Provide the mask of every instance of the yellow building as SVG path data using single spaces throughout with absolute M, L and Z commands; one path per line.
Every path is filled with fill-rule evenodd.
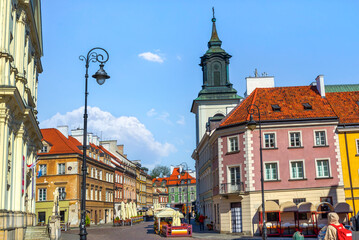
M 0 7 L 0 132 L 0 239 L 23 239 L 26 227 L 34 224 L 35 218 L 34 184 L 35 178 L 33 168 L 28 167 L 35 161 L 37 150 L 41 148 L 41 134 L 37 120 L 37 97 L 38 75 L 43 71 L 41 62 L 42 52 L 42 38 L 41 7 L 40 0 L 0 0 Z
M 359 210 L 359 148 L 359 91 L 353 91 L 349 92 L 330 92 L 326 94 L 326 96 L 339 119 L 338 132 L 342 165 L 345 194 L 345 199 L 348 204 L 352 206 L 354 212 L 357 213 Z M 354 89 L 355 85 L 350 87 Z M 356 88 L 359 88 L 358 84 Z

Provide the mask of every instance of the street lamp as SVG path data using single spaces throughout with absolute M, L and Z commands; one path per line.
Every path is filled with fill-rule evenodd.
M 247 111 L 250 115 L 250 120 L 247 124 L 247 126 L 252 132 L 256 127 L 257 123 L 255 122 L 253 118 L 253 114 L 255 113 L 255 109 L 251 107 L 255 107 L 257 111 L 258 115 L 259 135 L 260 147 L 260 165 L 261 181 L 261 185 L 262 205 L 262 216 L 263 226 L 262 239 L 265 240 L 267 239 L 267 231 L 265 217 L 265 210 L 264 191 L 264 182 L 263 167 L 262 148 L 262 140 L 261 127 L 260 110 L 258 106 L 254 104 L 252 104 L 247 107 Z
M 88 82 L 88 70 L 90 62 L 100 62 L 100 69 L 91 77 L 95 78 L 98 84 L 101 85 L 105 82 L 106 79 L 111 78 L 107 74 L 103 68 L 105 63 L 109 60 L 109 55 L 106 50 L 102 48 L 97 47 L 92 49 L 88 53 L 86 57 L 82 55 L 78 58 L 82 61 L 85 61 L 86 72 L 85 77 L 85 95 L 84 118 L 84 122 L 83 145 L 83 154 L 82 175 L 83 179 L 82 180 L 81 205 L 81 209 L 80 232 L 80 240 L 87 240 L 87 235 L 85 223 L 86 211 L 86 179 L 87 169 L 86 162 L 87 140 L 87 120 L 88 116 L 87 111 Z M 98 49 L 101 53 L 97 53 Z
M 186 171 L 185 171 L 182 167 L 182 170 L 180 174 L 183 176 L 185 176 L 185 172 L 186 173 L 187 170 L 187 180 L 186 178 L 187 186 L 187 190 L 186 205 L 186 212 L 188 215 L 188 224 L 190 224 L 190 217 L 189 212 L 188 199 L 189 195 L 188 186 L 188 179 L 189 181 L 188 172 L 188 166 L 186 162 L 183 162 L 179 165 L 181 165 L 185 164 L 186 168 Z

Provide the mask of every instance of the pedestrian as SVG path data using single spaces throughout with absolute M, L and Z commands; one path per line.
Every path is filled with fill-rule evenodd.
M 203 230 L 204 232 L 204 221 L 205 217 L 201 214 L 199 217 L 200 231 L 202 231 Z
M 337 213 L 333 212 L 332 212 L 328 214 L 328 224 L 324 239 L 325 240 L 333 240 L 352 239 L 352 236 L 351 231 L 347 230 L 343 225 L 339 223 L 339 217 Z

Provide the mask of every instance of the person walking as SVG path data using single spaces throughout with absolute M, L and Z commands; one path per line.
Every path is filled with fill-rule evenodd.
M 200 231 L 202 231 L 203 230 L 204 232 L 204 220 L 205 218 L 202 214 L 200 215 L 198 220 L 199 220 L 200 227 Z
M 339 217 L 337 213 L 333 212 L 328 214 L 328 224 L 324 239 L 325 240 L 329 240 L 348 239 L 352 239 L 352 233 L 348 230 L 341 224 L 339 222 Z

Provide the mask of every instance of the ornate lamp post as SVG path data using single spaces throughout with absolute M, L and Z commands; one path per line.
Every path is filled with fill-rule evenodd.
M 186 204 L 186 212 L 188 216 L 186 217 L 188 217 L 187 221 L 188 219 L 188 224 L 190 224 L 190 217 L 189 212 L 188 197 L 189 197 L 188 184 L 189 177 L 188 176 L 188 166 L 186 162 L 183 162 L 179 165 L 183 165 L 183 163 L 186 167 L 186 171 L 185 171 L 182 167 L 181 175 L 184 176 L 185 176 L 185 174 L 187 170 L 187 177 L 186 182 L 187 186 L 187 190 L 186 193 L 187 191 Z
M 82 61 L 85 61 L 86 72 L 85 77 L 85 97 L 84 118 L 84 122 L 83 145 L 83 153 L 82 176 L 82 180 L 81 203 L 81 209 L 80 232 L 80 240 L 87 240 L 87 233 L 85 224 L 86 210 L 86 181 L 87 169 L 86 162 L 87 140 L 87 120 L 88 116 L 87 111 L 88 82 L 88 70 L 90 62 L 100 62 L 100 69 L 91 77 L 95 78 L 98 84 L 101 85 L 105 82 L 106 79 L 111 78 L 107 74 L 103 68 L 105 63 L 109 60 L 109 55 L 106 50 L 102 48 L 97 47 L 92 49 L 88 52 L 86 57 L 82 55 L 78 58 Z M 98 50 L 101 53 L 97 53 Z
M 261 181 L 261 185 L 262 205 L 262 218 L 263 224 L 262 239 L 265 240 L 267 239 L 267 231 L 265 217 L 265 210 L 264 191 L 264 180 L 263 167 L 262 148 L 262 140 L 261 127 L 260 110 L 258 106 L 254 104 L 252 104 L 248 106 L 247 111 L 250 115 L 250 120 L 247 125 L 250 130 L 253 131 L 256 127 L 257 123 L 255 122 L 253 118 L 253 114 L 255 113 L 255 109 L 251 107 L 255 107 L 257 111 L 258 117 L 259 132 L 260 150 L 260 165 Z

